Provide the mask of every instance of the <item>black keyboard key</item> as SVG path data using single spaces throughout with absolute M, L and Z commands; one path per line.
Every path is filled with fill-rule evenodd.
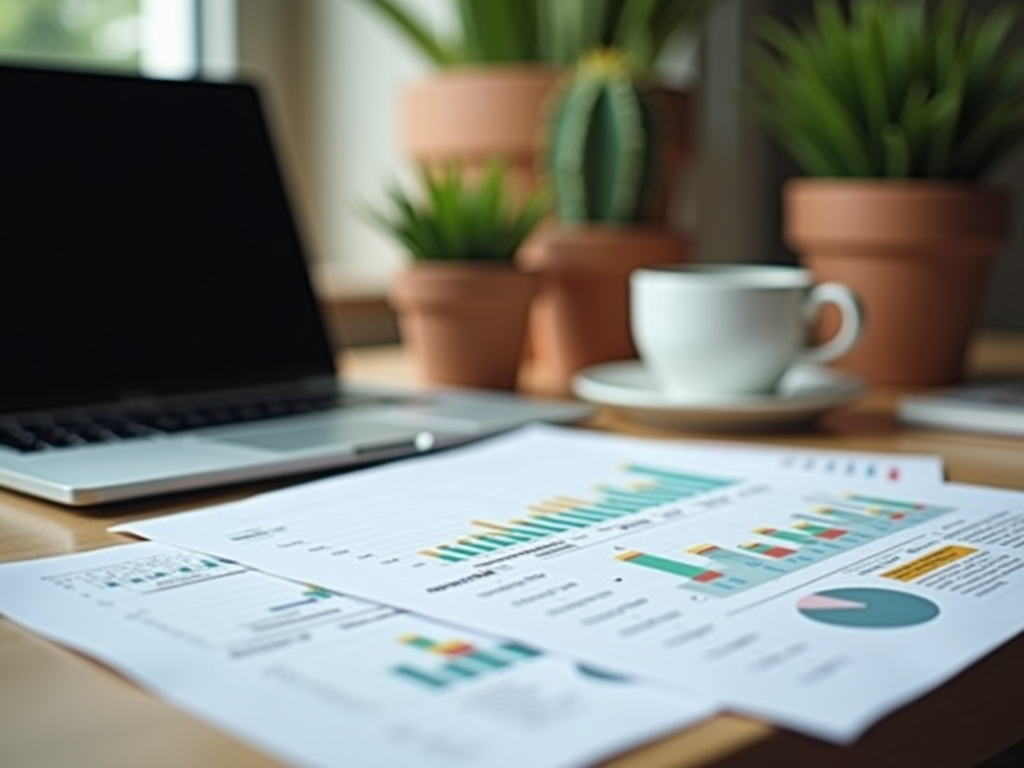
M 46 444 L 39 440 L 31 433 L 15 425 L 0 425 L 0 444 L 24 453 L 38 451 L 47 448 Z
M 0 444 L 25 452 L 145 437 L 207 427 L 227 425 L 332 409 L 343 403 L 336 394 L 293 396 L 257 399 L 251 398 L 230 402 L 222 399 L 159 411 L 155 410 L 97 414 L 86 417 L 62 419 L 58 421 L 6 422 L 0 425 Z

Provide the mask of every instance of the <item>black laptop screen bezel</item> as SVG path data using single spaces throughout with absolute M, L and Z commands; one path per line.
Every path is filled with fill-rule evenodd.
M 333 351 L 308 274 L 307 259 L 258 91 L 253 84 L 160 80 L 131 76 L 0 65 L 0 335 L 0 414 L 162 396 L 268 386 L 336 376 Z

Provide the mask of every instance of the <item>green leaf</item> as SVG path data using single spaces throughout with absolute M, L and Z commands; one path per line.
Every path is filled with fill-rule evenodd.
M 414 195 L 393 185 L 388 188 L 384 208 L 366 208 L 365 215 L 370 222 L 389 234 L 418 260 L 472 261 L 479 260 L 510 260 L 528 235 L 549 209 L 546 194 L 534 193 L 521 202 L 512 201 L 506 189 L 507 173 L 504 165 L 496 161 L 487 165 L 478 178 L 473 178 L 456 164 L 433 170 L 420 167 L 418 175 L 419 193 Z
M 901 127 L 893 123 L 882 128 L 882 138 L 885 148 L 885 160 L 888 177 L 897 179 L 910 177 L 910 153 L 906 135 Z
M 412 14 L 399 3 L 392 0 L 362 0 L 385 16 L 407 40 L 429 60 L 436 65 L 443 67 L 457 63 L 460 57 L 457 51 L 458 46 L 446 45 L 433 34 L 426 23 Z
M 753 113 L 808 172 L 840 175 L 975 178 L 995 159 L 1018 146 L 1024 119 L 1024 51 L 1008 46 L 1012 31 L 1020 29 L 1021 11 L 1008 3 L 987 14 L 968 13 L 965 0 L 939 0 L 934 4 L 919 0 L 857 0 L 848 4 L 852 13 L 845 17 L 837 0 L 818 0 L 812 20 L 803 19 L 791 29 L 774 20 L 760 23 L 753 61 L 757 97 L 746 100 Z

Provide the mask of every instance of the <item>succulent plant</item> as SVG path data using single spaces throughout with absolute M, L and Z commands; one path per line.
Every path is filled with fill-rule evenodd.
M 505 167 L 495 162 L 488 165 L 481 178 L 474 181 L 459 167 L 452 165 L 438 171 L 418 170 L 423 193 L 414 195 L 394 185 L 388 193 L 390 205 L 387 209 L 371 209 L 368 213 L 370 219 L 404 246 L 414 259 L 422 261 L 510 261 L 523 241 L 547 211 L 547 197 L 543 191 L 538 191 L 519 204 L 506 191 Z
M 976 179 L 1004 154 L 1024 142 L 1024 51 L 1008 46 L 1008 35 L 1019 20 L 1019 11 L 1007 4 L 986 15 L 967 12 L 964 0 L 943 0 L 934 8 L 922 0 L 857 0 L 846 14 L 836 0 L 818 0 L 813 19 L 792 28 L 771 20 L 762 23 L 754 70 L 757 88 L 750 101 L 756 114 L 809 175 L 827 177 Z
M 550 119 L 547 152 L 551 186 L 560 218 L 567 223 L 589 221 L 624 223 L 640 220 L 653 185 L 657 155 L 656 128 L 650 105 L 635 79 L 625 55 L 614 49 L 602 49 L 587 55 L 571 73 L 563 85 Z

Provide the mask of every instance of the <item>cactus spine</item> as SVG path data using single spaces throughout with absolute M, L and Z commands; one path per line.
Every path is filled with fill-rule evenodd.
M 552 186 L 561 219 L 567 222 L 594 222 L 623 223 L 641 219 L 652 184 L 656 162 L 654 123 L 647 101 L 637 86 L 625 55 L 610 48 L 589 54 L 577 67 L 565 84 L 552 118 L 548 147 Z

